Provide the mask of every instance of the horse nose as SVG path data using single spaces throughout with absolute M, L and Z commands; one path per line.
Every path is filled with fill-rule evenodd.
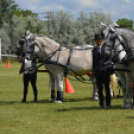
M 105 54 L 108 58 L 111 54 L 111 52 L 110 51 L 106 51 Z

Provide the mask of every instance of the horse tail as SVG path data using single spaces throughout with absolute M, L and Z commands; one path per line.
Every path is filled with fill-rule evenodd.
M 118 84 L 118 79 L 115 74 L 111 75 L 110 76 L 110 83 L 112 87 L 113 93 L 114 91 L 114 96 L 117 96 L 117 92 Z

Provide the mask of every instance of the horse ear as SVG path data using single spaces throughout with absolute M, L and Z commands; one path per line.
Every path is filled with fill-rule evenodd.
M 113 25 L 117 27 L 119 27 L 119 25 L 115 22 L 113 22 Z
M 101 24 L 102 26 L 107 27 L 107 25 L 101 22 Z
M 110 25 L 109 26 L 111 32 L 116 32 L 114 28 Z
M 26 31 L 25 32 L 25 36 L 29 35 L 30 33 L 30 31 L 28 30 Z

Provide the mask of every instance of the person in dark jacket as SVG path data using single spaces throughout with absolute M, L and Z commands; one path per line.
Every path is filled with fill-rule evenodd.
M 103 91 L 103 87 L 102 83 L 103 84 L 105 85 L 106 99 L 106 108 L 109 108 L 111 105 L 110 87 L 109 86 L 110 79 L 110 75 L 114 73 L 112 70 L 104 70 L 102 71 L 101 69 L 108 60 L 109 59 L 105 56 L 104 51 L 105 44 L 103 42 L 103 36 L 102 38 L 101 34 L 95 34 L 95 36 L 94 40 L 97 46 L 95 48 L 94 46 L 93 53 L 93 69 L 94 75 L 96 79 L 96 84 L 98 88 L 99 100 L 99 107 L 97 108 L 103 108 L 104 106 L 104 100 Z

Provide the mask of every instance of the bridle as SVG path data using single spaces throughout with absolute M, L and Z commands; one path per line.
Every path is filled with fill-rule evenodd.
M 114 32 L 110 30 L 109 30 L 106 37 L 106 41 L 108 38 L 108 36 L 109 32 L 114 33 L 115 33 L 115 34 L 114 38 L 113 36 L 111 40 L 113 40 L 113 41 L 112 45 L 106 44 L 104 45 L 106 46 L 110 48 L 111 48 L 111 53 L 110 58 L 114 61 L 116 61 L 114 60 L 118 58 L 117 57 L 122 51 L 126 51 L 125 50 L 124 48 L 120 50 L 115 50 L 120 46 L 124 47 L 123 46 L 120 38 L 123 38 L 119 35 L 118 34 L 116 31 Z M 114 45 L 116 44 L 116 39 L 118 39 L 120 43 L 118 45 Z M 115 53 L 116 51 L 116 55 Z M 118 52 L 118 53 L 117 54 L 117 52 Z
M 18 57 L 23 56 L 24 52 L 25 53 L 23 49 L 25 48 L 23 48 L 26 42 L 26 41 L 25 37 L 21 37 L 21 40 L 20 38 L 19 43 L 16 48 L 15 52 Z M 25 40 L 25 41 L 24 42 L 24 40 Z

